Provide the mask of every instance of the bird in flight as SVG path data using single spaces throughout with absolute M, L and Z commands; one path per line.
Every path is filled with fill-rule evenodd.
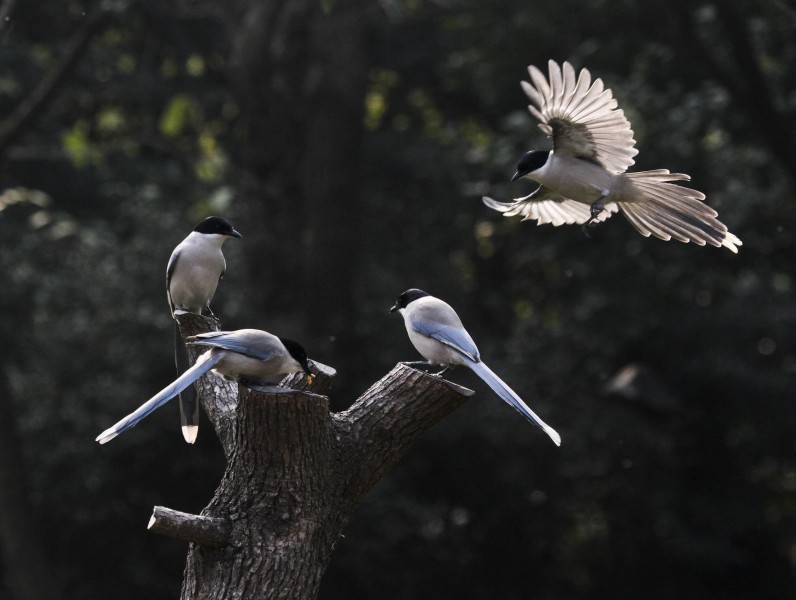
M 717 218 L 718 213 L 704 203 L 705 194 L 672 182 L 690 181 L 688 175 L 661 169 L 627 173 L 627 169 L 634 164 L 633 157 L 638 153 L 630 124 L 610 90 L 605 88 L 601 79 L 592 80 L 590 72 L 584 68 L 577 77 L 573 66 L 565 61 L 562 66 L 550 59 L 548 80 L 536 66 L 528 66 L 531 82 L 522 81 L 522 88 L 530 100 L 529 111 L 539 122 L 539 127 L 554 143 L 551 151 L 530 150 L 521 157 L 512 181 L 523 178 L 535 181 L 540 186 L 529 195 L 509 202 L 500 202 L 488 197 L 482 197 L 486 206 L 510 216 L 521 216 L 525 220 L 535 220 L 540 224 L 582 224 L 585 232 L 589 226 L 606 220 L 614 213 L 621 211 L 634 228 L 645 237 L 652 235 L 660 239 L 724 247 L 736 253 L 742 242 Z

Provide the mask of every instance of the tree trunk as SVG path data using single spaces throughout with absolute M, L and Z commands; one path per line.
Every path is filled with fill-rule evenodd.
M 326 397 L 318 394 L 328 391 L 335 370 L 314 363 L 315 380 L 310 386 L 303 375 L 293 375 L 282 383 L 295 389 L 267 387 L 254 390 L 207 376 L 197 382 L 201 401 L 218 435 L 227 459 L 227 468 L 213 498 L 200 517 L 156 507 L 149 530 L 191 541 L 181 596 L 182 600 L 214 599 L 305 600 L 315 598 L 334 545 L 353 510 L 378 481 L 395 464 L 421 434 L 471 396 L 473 391 L 401 364 L 365 392 L 347 411 L 330 414 Z M 208 331 L 215 322 L 197 315 L 183 315 L 177 318 L 184 336 Z

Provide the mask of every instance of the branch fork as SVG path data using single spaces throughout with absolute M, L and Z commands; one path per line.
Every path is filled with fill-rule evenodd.
M 200 516 L 156 506 L 148 526 L 150 531 L 191 543 L 181 596 L 182 600 L 237 598 L 313 599 L 336 542 L 355 507 L 425 431 L 463 403 L 474 391 L 401 363 L 363 393 L 346 411 L 330 413 L 326 396 L 336 373 L 330 366 L 311 361 L 312 383 L 300 372 L 285 378 L 278 388 L 267 386 L 254 389 L 215 377 L 204 376 L 196 382 L 202 404 L 219 437 L 228 465 L 214 496 Z M 217 320 L 187 313 L 176 317 L 183 337 L 219 329 Z M 201 349 L 188 347 L 194 361 Z M 286 580 L 297 581 L 299 585 L 285 585 Z

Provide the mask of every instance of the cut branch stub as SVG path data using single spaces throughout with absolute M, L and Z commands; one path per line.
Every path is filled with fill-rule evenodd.
M 183 338 L 213 331 L 219 331 L 220 325 L 220 321 L 214 317 L 207 317 L 202 315 L 191 313 L 176 314 L 176 320 Z
M 199 543 L 209 548 L 221 547 L 228 542 L 231 531 L 231 524 L 227 519 L 199 516 L 170 509 L 160 506 L 155 506 L 147 528 L 154 533 L 165 535 L 179 540 Z
M 466 401 L 475 392 L 439 377 L 400 363 L 393 370 L 368 389 L 348 410 L 332 415 L 336 436 L 345 441 L 338 450 L 345 455 L 340 461 L 349 467 L 349 502 L 358 503 L 378 481 L 403 455 L 420 435 Z

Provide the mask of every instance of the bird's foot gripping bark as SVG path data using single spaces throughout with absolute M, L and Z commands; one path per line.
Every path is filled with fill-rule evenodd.
M 441 370 L 433 373 L 430 370 L 433 364 L 427 361 L 409 361 L 400 363 L 400 364 L 414 368 L 425 367 L 425 372 L 433 376 L 441 378 L 444 373 L 453 368 L 452 364 L 444 366 Z

